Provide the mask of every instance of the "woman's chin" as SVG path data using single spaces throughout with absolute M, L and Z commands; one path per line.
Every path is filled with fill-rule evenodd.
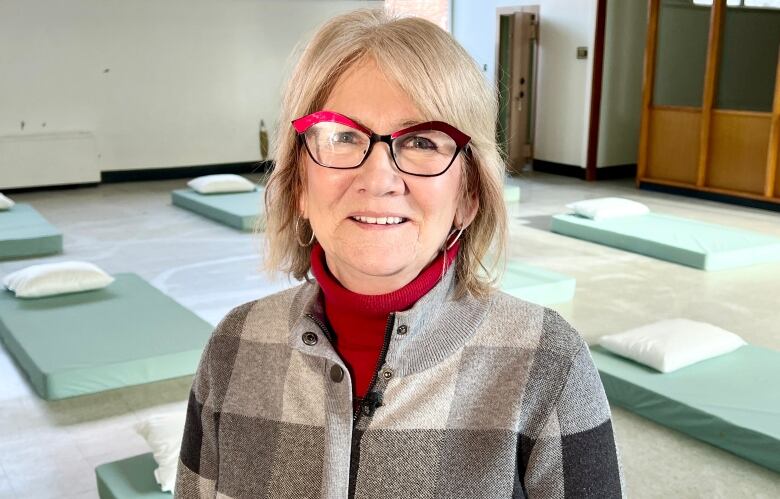
M 349 287 L 361 286 L 365 284 L 369 286 L 368 282 L 363 283 L 359 280 L 372 281 L 370 286 L 374 287 L 385 281 L 383 288 L 388 287 L 387 292 L 392 291 L 401 287 L 410 281 L 422 270 L 421 264 L 425 262 L 417 262 L 412 253 L 408 255 L 396 248 L 365 248 L 360 251 L 354 251 L 340 259 L 342 264 L 340 269 L 330 269 L 343 281 L 348 281 L 341 283 Z
M 392 278 L 401 274 L 413 272 L 414 262 L 410 259 L 404 259 L 395 257 L 391 254 L 385 253 L 381 255 L 363 256 L 357 261 L 353 261 L 351 267 L 367 277 L 375 277 L 379 278 L 383 277 Z

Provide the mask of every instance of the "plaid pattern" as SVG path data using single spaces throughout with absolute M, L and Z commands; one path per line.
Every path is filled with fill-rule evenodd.
M 427 498 L 622 497 L 624 490 L 606 397 L 586 345 L 577 333 L 555 312 L 496 292 L 489 300 L 452 299 L 453 275 L 451 271 L 409 311 L 396 313 L 392 339 L 374 391 L 382 393 L 383 403 L 372 416 L 363 414 L 353 426 L 350 377 L 336 381 L 329 375 L 334 364 L 347 370 L 314 318 L 322 321 L 323 313 L 317 286 L 313 282 L 236 308 L 219 324 L 205 351 L 192 388 L 176 486 L 176 497 L 287 498 L 373 498 L 404 497 Z M 406 334 L 396 334 L 401 325 L 407 328 Z

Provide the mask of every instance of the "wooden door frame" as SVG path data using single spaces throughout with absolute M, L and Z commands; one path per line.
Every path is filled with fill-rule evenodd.
M 597 181 L 597 167 L 602 91 L 604 51 L 606 23 L 607 0 L 598 0 L 597 5 L 595 35 L 594 39 L 592 77 L 588 135 L 585 175 L 585 181 Z
M 780 50 L 779 48 L 776 72 L 772 116 L 771 120 L 769 147 L 767 161 L 764 196 L 768 198 L 775 196 L 780 197 L 780 188 L 776 188 L 776 179 L 778 167 L 778 156 L 780 156 Z
M 500 17 L 522 12 L 535 14 L 536 18 L 536 43 L 534 48 L 532 72 L 532 81 L 529 82 L 533 89 L 533 99 L 532 106 L 529 112 L 532 122 L 535 128 L 537 122 L 536 117 L 536 112 L 538 97 L 538 49 L 541 36 L 540 9 L 540 5 L 519 5 L 513 6 L 496 7 L 495 25 L 496 29 L 495 36 L 494 77 L 494 81 L 496 86 L 497 98 L 499 98 L 498 91 L 499 82 L 500 38 Z M 532 129 L 530 132 L 533 139 L 531 146 L 531 160 L 532 162 L 535 150 L 534 145 L 536 137 L 536 131 Z
M 649 145 L 650 114 L 654 89 L 657 46 L 657 38 L 658 20 L 660 8 L 660 0 L 648 0 L 648 19 L 645 48 L 643 74 L 643 84 L 640 129 L 640 135 L 636 184 L 638 188 L 642 179 L 646 176 Z
M 717 87 L 718 66 L 720 61 L 722 30 L 726 4 L 726 0 L 714 0 L 711 9 L 708 37 L 707 52 L 701 110 L 701 121 L 698 170 L 697 175 L 696 187 L 701 188 L 705 186 L 710 159 L 710 138 L 712 127 L 713 110 Z

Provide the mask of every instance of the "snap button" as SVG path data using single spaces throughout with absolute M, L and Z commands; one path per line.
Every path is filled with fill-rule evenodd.
M 397 328 L 397 334 L 400 335 L 404 335 L 408 332 L 408 328 L 406 325 L 402 325 Z
M 311 346 L 313 346 L 317 344 L 318 340 L 318 338 L 316 334 L 312 332 L 308 331 L 302 334 L 302 340 L 306 345 Z
M 390 369 L 385 369 L 382 373 L 382 377 L 386 380 L 390 380 L 393 376 L 393 371 Z
M 339 366 L 334 364 L 330 370 L 330 376 L 332 381 L 336 383 L 340 383 L 344 377 L 344 370 Z

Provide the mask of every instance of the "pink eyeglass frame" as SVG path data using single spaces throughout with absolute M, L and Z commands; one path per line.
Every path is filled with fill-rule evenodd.
M 379 135 L 348 117 L 332 111 L 322 110 L 293 120 L 292 124 L 312 160 L 319 165 L 326 168 L 341 169 L 353 169 L 361 167 L 370 154 L 375 143 L 382 142 L 387 144 L 396 167 L 401 171 L 410 175 L 425 177 L 432 177 L 442 175 L 447 171 L 461 151 L 466 149 L 471 138 L 453 126 L 441 121 L 432 121 L 418 124 L 399 130 L 387 135 Z M 312 126 L 322 122 L 333 122 L 354 128 L 363 132 L 370 137 L 369 146 L 362 161 L 358 165 L 351 167 L 334 167 L 322 164 L 314 156 L 308 146 L 304 137 L 305 132 Z M 396 160 L 393 145 L 394 140 L 399 137 L 419 130 L 435 130 L 443 132 L 449 136 L 455 141 L 456 149 L 450 162 L 441 172 L 434 174 L 424 174 L 409 172 L 402 169 Z

